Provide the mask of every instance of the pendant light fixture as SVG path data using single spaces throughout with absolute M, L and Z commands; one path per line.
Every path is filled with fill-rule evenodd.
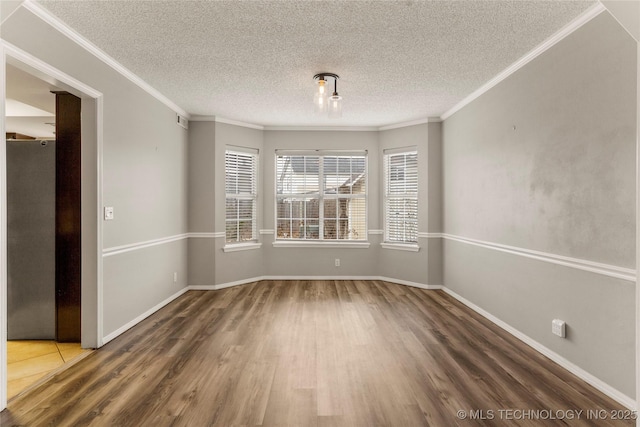
M 339 78 L 338 74 L 323 72 L 315 75 L 313 80 L 317 80 L 316 89 L 314 95 L 314 109 L 317 114 L 324 114 L 328 113 L 329 118 L 340 118 L 342 115 L 342 98 L 337 91 L 337 81 Z M 334 79 L 334 90 L 332 95 L 328 97 L 327 77 L 330 77 Z

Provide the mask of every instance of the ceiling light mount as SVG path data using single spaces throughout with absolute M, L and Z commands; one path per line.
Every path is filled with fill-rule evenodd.
M 315 75 L 314 74 L 314 79 L 317 80 L 327 80 L 324 78 L 329 77 L 336 79 L 336 80 L 340 78 L 338 74 L 326 72 L 322 72 Z
M 317 85 L 314 94 L 314 106 L 317 114 L 321 114 L 328 113 L 329 118 L 340 118 L 342 115 L 342 98 L 337 91 L 337 81 L 340 77 L 336 73 L 323 72 L 314 75 L 314 80 L 317 80 Z M 334 79 L 334 89 L 333 93 L 329 98 L 326 85 L 328 77 Z

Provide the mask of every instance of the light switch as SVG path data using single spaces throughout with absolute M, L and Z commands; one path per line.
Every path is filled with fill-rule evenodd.
M 112 207 L 105 207 L 104 210 L 104 220 L 113 220 L 114 218 L 114 208 Z

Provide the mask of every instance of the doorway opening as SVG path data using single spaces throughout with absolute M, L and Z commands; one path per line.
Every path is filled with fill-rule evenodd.
M 80 175 L 81 139 L 81 99 L 7 63 L 5 112 L 7 173 L 7 278 L 8 398 L 13 397 L 45 375 L 81 354 L 81 302 L 80 275 L 81 253 L 80 247 L 81 219 Z
M 101 274 L 102 268 L 101 244 L 102 227 L 99 217 L 101 202 L 101 140 L 102 94 L 13 46 L 4 43 L 3 67 L 6 85 L 1 103 L 5 101 L 4 148 L 4 160 L 0 164 L 0 181 L 5 190 L 1 202 L 0 244 L 8 249 L 0 259 L 0 299 L 5 298 L 7 311 L 0 310 L 0 367 L 3 372 L 0 388 L 0 410 L 6 408 L 8 382 L 13 376 L 10 364 L 25 356 L 44 362 L 31 377 L 37 382 L 76 357 L 86 355 L 87 350 L 102 346 Z M 27 156 L 21 167 L 9 152 L 15 144 L 20 152 L 28 152 L 48 163 L 53 158 L 54 166 L 36 166 L 35 157 Z M 19 99 L 13 84 L 15 75 L 32 82 L 39 81 L 38 85 L 28 84 L 22 90 L 39 92 Z M 38 130 L 21 131 L 13 127 L 15 121 L 30 122 L 38 120 L 49 133 Z M 24 112 L 14 120 L 10 105 L 15 101 L 32 108 L 30 116 Z M 26 254 L 12 251 L 12 243 L 30 241 L 39 243 L 39 247 L 21 248 Z M 21 212 L 14 212 L 15 200 L 28 201 L 27 193 L 34 200 Z M 29 96 L 48 98 L 49 105 L 33 101 L 25 102 Z M 43 276 L 47 279 L 21 281 L 14 273 L 19 273 L 30 279 Z M 17 190 L 11 187 L 16 176 L 22 181 Z M 20 223 L 29 220 L 36 221 L 32 228 Z M 24 294 L 36 294 L 31 302 Z M 25 229 L 16 231 L 16 223 Z M 22 354 L 11 351 L 7 357 L 7 347 Z M 14 282 L 22 282 L 22 287 L 16 287 Z M 55 207 L 51 216 L 51 199 Z M 40 288 L 34 288 L 34 282 L 39 282 Z M 23 346 L 25 341 L 34 346 Z

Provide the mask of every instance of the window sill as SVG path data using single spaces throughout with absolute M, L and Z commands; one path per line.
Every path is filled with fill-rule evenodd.
M 294 248 L 310 247 L 321 248 L 331 248 L 335 249 L 340 248 L 356 248 L 365 249 L 370 247 L 370 243 L 366 241 L 359 242 L 351 241 L 336 242 L 326 241 L 289 241 L 277 240 L 273 242 L 273 247 Z
M 253 242 L 249 243 L 243 243 L 233 244 L 227 245 L 222 248 L 223 252 L 233 252 L 251 250 L 255 249 L 259 249 L 262 245 L 261 243 Z
M 412 244 L 390 243 L 381 243 L 382 248 L 387 249 L 406 251 L 417 252 L 421 249 L 420 248 L 417 244 Z

